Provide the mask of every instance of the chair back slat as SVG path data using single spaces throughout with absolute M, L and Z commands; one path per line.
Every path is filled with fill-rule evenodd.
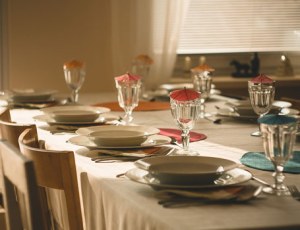
M 68 216 L 69 228 L 73 230 L 79 229 L 83 229 L 82 215 L 79 195 L 79 191 L 75 164 L 74 153 L 71 151 L 55 151 L 42 149 L 38 147 L 37 137 L 35 130 L 31 129 L 27 129 L 20 135 L 19 140 L 20 149 L 23 154 L 30 159 L 32 159 L 34 163 L 37 176 L 37 182 L 39 186 L 47 188 L 53 188 L 63 190 L 65 195 Z
M 0 173 L 3 186 L 4 203 L 6 212 L 6 218 L 7 228 L 12 230 L 17 229 L 45 229 L 45 227 L 41 213 L 41 206 L 39 196 L 39 190 L 37 184 L 33 162 L 19 152 L 20 150 L 7 141 L 2 140 L 0 144 L 1 168 Z

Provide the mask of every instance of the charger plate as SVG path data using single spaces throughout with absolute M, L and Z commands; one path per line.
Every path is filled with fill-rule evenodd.
M 187 189 L 210 188 L 217 188 L 227 186 L 231 186 L 238 185 L 245 182 L 249 181 L 252 177 L 252 174 L 249 172 L 239 168 L 235 168 L 226 172 L 213 183 L 205 184 L 182 185 L 172 184 L 165 184 L 160 182 L 160 181 L 153 177 L 145 170 L 137 168 L 133 168 L 131 169 L 125 173 L 125 176 L 133 181 L 143 184 L 151 186 L 154 189 Z

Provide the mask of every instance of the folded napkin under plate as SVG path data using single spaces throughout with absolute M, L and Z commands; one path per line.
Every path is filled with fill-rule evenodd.
M 234 186 L 222 188 L 214 189 L 189 190 L 165 189 L 157 191 L 155 195 L 159 199 L 158 203 L 166 208 L 188 206 L 192 205 L 207 204 L 222 203 L 245 202 L 249 201 L 255 198 L 260 194 L 262 190 L 262 186 L 257 187 L 252 185 L 243 185 L 241 186 Z
M 91 158 L 92 161 L 97 162 L 108 162 L 110 163 L 118 161 L 129 161 L 133 160 L 133 161 L 146 157 L 148 157 L 166 155 L 170 153 L 176 149 L 170 147 L 164 146 L 160 147 L 154 147 L 142 149 L 123 149 L 119 150 L 107 149 L 98 149 L 86 151 L 87 150 L 80 150 L 76 152 L 78 154 L 87 157 Z
M 272 164 L 270 160 L 268 160 L 263 152 L 248 152 L 244 154 L 240 160 L 242 164 L 246 165 L 246 166 L 258 169 L 269 171 L 274 171 L 274 165 Z M 283 171 L 287 173 L 300 173 L 300 151 L 294 151 L 293 157 L 289 160 L 288 160 L 284 166 L 284 170 Z

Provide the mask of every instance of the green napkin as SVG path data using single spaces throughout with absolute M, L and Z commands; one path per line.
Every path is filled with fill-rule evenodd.
M 248 152 L 244 154 L 240 160 L 242 164 L 246 165 L 246 166 L 258 169 L 270 171 L 274 171 L 274 167 L 272 163 L 266 158 L 264 153 L 262 152 Z M 284 167 L 284 172 L 289 173 L 300 173 L 300 151 L 294 151 L 293 157 L 288 161 L 286 163 Z

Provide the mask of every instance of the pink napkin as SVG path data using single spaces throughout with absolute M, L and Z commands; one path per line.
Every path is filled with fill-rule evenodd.
M 251 82 L 256 83 L 273 83 L 274 81 L 266 75 L 262 74 L 261 74 L 256 77 L 252 79 L 251 78 Z
M 160 135 L 162 135 L 175 138 L 178 142 L 181 142 L 181 130 L 177 129 L 165 128 L 160 128 Z M 190 134 L 190 142 L 193 142 L 203 140 L 207 138 L 207 136 L 203 134 L 191 131 Z

